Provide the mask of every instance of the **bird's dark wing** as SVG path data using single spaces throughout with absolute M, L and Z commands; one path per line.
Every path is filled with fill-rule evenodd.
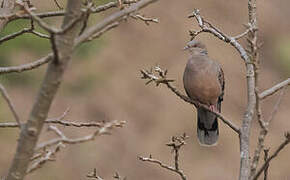
M 217 108 L 220 113 L 221 111 L 221 103 L 223 100 L 225 85 L 224 73 L 221 67 L 219 70 L 219 74 L 218 79 L 220 83 L 222 92 L 220 96 L 218 97 Z

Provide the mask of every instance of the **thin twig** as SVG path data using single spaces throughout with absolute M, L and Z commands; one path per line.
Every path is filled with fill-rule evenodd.
M 132 18 L 142 20 L 146 25 L 150 25 L 150 22 L 157 23 L 159 23 L 159 20 L 156 18 L 151 18 L 145 17 L 139 14 L 135 15 L 131 15 Z
M 51 54 L 48 55 L 42 58 L 31 63 L 21 65 L 17 66 L 4 67 L 0 67 L 0 75 L 2 74 L 11 73 L 15 72 L 20 73 L 24 71 L 26 71 L 34 69 L 42 65 L 47 63 L 52 60 L 53 55 Z
M 107 10 L 114 7 L 118 7 L 120 2 L 116 1 L 115 2 L 111 2 L 91 8 L 91 13 L 99 13 Z M 31 19 L 31 16 L 28 14 L 11 13 L 11 14 L 4 15 L 0 16 L 0 19 L 4 19 L 10 21 L 10 22 L 14 20 L 21 19 Z M 48 18 L 52 17 L 63 16 L 65 15 L 65 11 L 63 10 L 59 10 L 61 11 L 55 11 L 45 12 L 35 13 L 36 16 L 40 18 Z M 126 4 L 130 5 L 138 2 L 141 0 L 123 0 L 122 4 Z M 82 11 L 86 10 L 87 9 L 82 9 Z
M 166 144 L 167 146 L 172 148 L 172 150 L 174 153 L 174 167 L 167 165 L 163 163 L 159 160 L 157 159 L 153 159 L 151 155 L 148 158 L 139 156 L 138 159 L 145 162 L 149 162 L 154 164 L 158 164 L 161 167 L 168 170 L 176 173 L 180 176 L 182 180 L 186 180 L 187 179 L 185 175 L 181 169 L 179 167 L 179 152 L 180 148 L 186 144 L 185 140 L 189 137 L 184 133 L 182 136 L 178 137 L 173 136 L 171 139 L 171 142 L 170 142 Z
M 28 168 L 27 173 L 31 173 L 40 168 L 43 167 L 44 164 L 49 161 L 55 161 L 55 160 L 54 156 L 55 158 L 56 153 L 60 151 L 61 147 L 63 147 L 65 146 L 61 143 L 60 143 L 56 145 L 56 147 L 50 150 L 45 150 L 45 153 L 44 154 L 40 154 L 38 158 L 35 158 L 32 160 L 36 161 Z
M 268 166 L 271 161 L 272 160 L 278 155 L 280 151 L 286 147 L 290 142 L 290 133 L 288 132 L 286 132 L 285 135 L 285 139 L 274 152 L 265 162 L 262 166 L 257 172 L 253 179 L 253 180 L 257 180 L 260 175 Z
M 89 122 L 83 123 L 85 122 L 78 122 L 68 121 L 62 120 L 68 115 L 66 114 L 70 111 L 69 110 L 68 108 L 61 116 L 53 118 L 46 119 L 45 122 L 47 124 L 56 124 L 69 127 L 78 127 L 76 128 L 83 127 L 96 127 L 101 128 L 104 124 L 105 123 L 99 122 Z M 4 123 L 0 123 L 0 128 L 12 128 L 19 127 L 18 123 L 10 122 L 2 122 Z
M 14 117 L 15 121 L 16 121 L 18 126 L 20 127 L 21 125 L 20 119 L 16 111 L 15 107 L 10 98 L 6 90 L 2 84 L 0 84 L 0 91 L 3 97 L 7 103 Z
M 66 144 L 76 144 L 85 142 L 90 141 L 95 139 L 95 137 L 107 134 L 109 134 L 109 132 L 112 128 L 117 127 L 121 127 L 126 123 L 123 121 L 113 121 L 104 124 L 93 133 L 92 134 L 77 138 L 72 139 L 65 136 L 64 135 L 58 138 L 53 139 L 39 144 L 35 149 L 35 151 L 37 151 L 44 148 L 52 146 L 61 142 L 61 143 Z
M 239 131 L 240 145 L 240 173 L 239 180 L 248 180 L 249 176 L 249 170 L 250 166 L 249 157 L 249 142 L 251 126 L 254 115 L 256 100 L 255 87 L 256 89 L 255 82 L 255 77 L 254 66 L 253 62 L 256 62 L 257 58 L 257 51 L 255 50 L 250 53 L 251 58 L 241 44 L 236 40 L 240 37 L 233 37 L 229 36 L 222 32 L 217 28 L 207 21 L 203 19 L 198 9 L 195 9 L 192 14 L 187 17 L 191 18 L 195 18 L 201 30 L 196 33 L 189 33 L 195 35 L 191 38 L 194 38 L 198 34 L 205 32 L 209 33 L 215 36 L 219 39 L 233 46 L 239 53 L 242 59 L 244 60 L 246 68 L 247 88 L 247 97 L 248 101 L 246 110 L 244 114 L 241 127 Z M 249 14 L 249 28 L 252 35 L 248 37 L 255 42 L 253 47 L 256 47 L 257 32 L 256 7 L 256 0 L 248 0 L 249 4 L 248 8 Z
M 273 94 L 281 89 L 286 86 L 290 85 L 290 78 L 289 78 L 285 80 L 266 90 L 259 94 L 259 98 L 262 100 L 269 96 L 273 95 Z
M 97 180 L 102 180 L 104 179 L 100 177 L 97 173 L 97 171 L 95 167 L 93 171 L 93 172 L 88 173 L 86 176 L 86 177 L 91 178 L 93 178 Z
M 264 170 L 264 180 L 267 180 L 268 174 L 269 163 Z M 269 148 L 268 149 L 264 149 L 264 162 L 266 162 L 268 158 Z
M 268 124 L 272 121 L 277 113 L 278 110 L 280 106 L 281 102 L 283 99 L 284 93 L 285 95 L 286 87 L 285 87 L 281 90 L 275 105 L 274 106 L 273 110 L 270 115 L 268 121 L 267 120 Z
M 2 44 L 2 43 L 15 38 L 26 33 L 30 33 L 35 35 L 39 37 L 48 39 L 50 37 L 45 34 L 43 34 L 34 30 L 33 22 L 32 24 L 31 22 L 31 27 L 29 28 L 25 28 L 20 31 L 16 32 L 13 33 L 1 38 L 0 40 L 0 44 Z
M 91 41 L 98 38 L 102 35 L 108 31 L 113 29 L 117 27 L 117 25 L 118 27 L 120 23 L 119 22 L 115 22 L 107 26 L 103 29 L 97 33 L 92 35 L 93 36 L 91 36 L 85 41 Z
M 32 30 L 29 28 L 25 28 L 20 31 L 13 33 L 1 38 L 0 40 L 0 44 L 1 44 L 6 41 L 13 39 L 23 34 L 30 32 Z
M 251 166 L 251 175 L 252 177 L 255 175 L 256 171 L 259 161 L 260 155 L 263 148 L 264 150 L 264 145 L 265 139 L 267 135 L 269 130 L 268 129 L 269 124 L 274 118 L 278 110 L 284 95 L 285 88 L 283 89 L 282 89 L 280 93 L 276 103 L 273 109 L 273 112 L 271 113 L 269 118 L 268 121 L 264 121 L 261 117 L 261 114 L 260 109 L 257 110 L 258 118 L 261 129 L 259 133 L 258 139 L 257 146 L 255 150 L 253 160 Z M 259 102 L 259 100 L 256 101 Z
M 238 35 L 233 37 L 233 38 L 237 40 L 242 38 L 246 36 L 251 30 L 249 27 L 246 31 Z
M 61 7 L 57 0 L 54 0 L 55 3 L 57 7 L 61 10 L 64 8 L 62 7 Z
M 91 27 L 84 31 L 82 35 L 78 37 L 75 41 L 75 46 L 76 46 L 86 41 L 93 35 L 101 31 L 109 25 L 113 23 L 118 21 L 124 17 L 139 10 L 140 9 L 145 7 L 150 4 L 155 2 L 159 0 L 142 0 L 132 5 L 127 8 L 125 8 L 122 10 L 113 14 L 106 18 L 101 22 Z
M 242 58 L 245 62 L 250 63 L 251 63 L 250 59 L 245 50 L 237 41 L 234 37 L 231 37 L 222 32 L 215 27 L 210 23 L 206 21 L 205 22 L 203 18 L 200 14 L 200 10 L 196 9 L 187 17 L 191 18 L 195 18 L 197 20 L 198 24 L 201 29 L 201 31 L 197 31 L 197 33 L 193 33 L 195 35 L 193 38 L 197 35 L 195 34 L 201 34 L 199 33 L 205 32 L 209 33 L 215 36 L 221 40 L 233 46 L 240 54 Z M 209 26 L 205 25 L 208 24 Z M 192 34 L 191 32 L 190 34 L 190 35 Z M 194 31 L 190 31 L 192 32 Z
M 57 28 L 53 27 L 52 26 L 48 24 L 39 17 L 32 11 L 34 9 L 26 7 L 24 4 L 18 1 L 17 0 L 18 5 L 23 7 L 23 10 L 25 10 L 25 12 L 31 16 L 31 18 L 37 22 L 39 26 L 45 30 L 50 33 L 57 33 L 58 29 L 57 31 Z

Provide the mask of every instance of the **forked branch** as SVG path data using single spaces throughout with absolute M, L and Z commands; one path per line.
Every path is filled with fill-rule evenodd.
M 184 173 L 183 172 L 179 167 L 179 151 L 181 147 L 183 147 L 186 143 L 185 141 L 188 137 L 185 133 L 179 137 L 172 136 L 174 137 L 171 138 L 171 142 L 167 143 L 166 145 L 171 148 L 174 154 L 174 166 L 170 166 L 163 163 L 159 160 L 157 159 L 153 159 L 151 154 L 148 158 L 140 156 L 139 155 L 139 160 L 147 162 L 154 164 L 158 164 L 160 167 L 176 173 L 179 175 L 182 180 L 186 180 L 187 179 Z

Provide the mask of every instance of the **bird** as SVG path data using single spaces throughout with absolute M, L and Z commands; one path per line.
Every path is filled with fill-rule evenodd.
M 225 85 L 224 74 L 222 69 L 219 63 L 213 60 L 208 56 L 208 52 L 206 47 L 201 41 L 195 40 L 190 40 L 184 48 L 184 50 L 188 51 L 190 55 L 185 68 L 183 76 L 183 80 L 184 88 L 188 97 L 192 100 L 197 101 L 205 105 L 212 111 L 221 113 L 221 104 L 223 100 Z M 217 145 L 219 134 L 218 123 L 218 119 L 216 115 L 202 107 L 197 107 L 197 135 L 200 145 L 205 146 L 213 146 Z

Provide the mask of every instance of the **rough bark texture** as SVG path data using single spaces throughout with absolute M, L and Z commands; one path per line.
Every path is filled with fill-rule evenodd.
M 50 108 L 52 102 L 62 80 L 63 73 L 66 68 L 69 61 L 70 61 L 73 48 L 73 43 L 76 36 L 78 32 L 76 27 L 75 27 L 68 31 L 64 34 L 55 36 L 55 42 L 58 54 L 54 60 L 49 64 L 44 80 L 40 89 L 27 123 L 23 126 L 21 132 L 16 154 L 11 165 L 7 179 L 10 180 L 19 180 L 24 179 L 28 165 L 33 154 L 40 133 Z M 67 4 L 67 13 L 63 21 L 62 28 L 63 28 L 74 19 L 80 15 L 81 11 L 81 0 L 69 0 Z
M 242 180 L 248 180 L 250 175 L 250 155 L 249 157 L 250 151 L 249 153 L 250 145 L 250 136 L 251 124 L 254 116 L 256 103 L 255 84 L 255 79 L 254 64 L 257 60 L 257 56 L 256 51 L 257 50 L 251 49 L 250 56 L 251 54 L 251 61 L 250 63 L 246 63 L 247 77 L 247 90 L 248 102 L 246 111 L 244 115 L 243 120 L 241 131 L 240 140 L 240 154 L 241 158 L 240 161 L 240 174 L 239 179 Z M 254 40 L 256 44 L 257 30 L 256 32 L 257 27 L 256 6 L 256 0 L 249 0 L 248 3 L 249 22 L 252 27 L 255 30 L 252 32 L 250 32 L 248 38 L 252 41 Z

